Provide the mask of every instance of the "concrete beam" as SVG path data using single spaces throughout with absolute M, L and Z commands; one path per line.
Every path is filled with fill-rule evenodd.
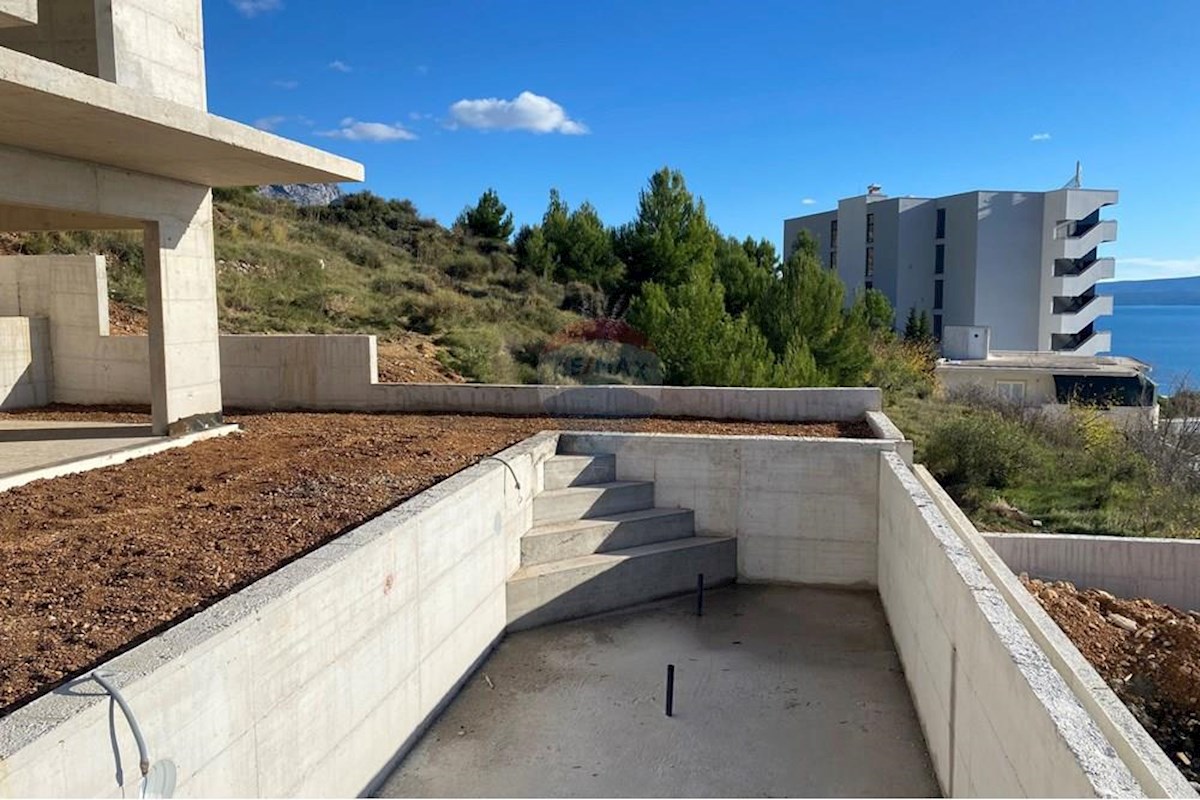
M 363 180 L 365 170 L 361 164 L 209 114 L 199 109 L 176 104 L 15 51 L 0 47 L 0 144 L 212 187 L 301 182 L 324 183 Z

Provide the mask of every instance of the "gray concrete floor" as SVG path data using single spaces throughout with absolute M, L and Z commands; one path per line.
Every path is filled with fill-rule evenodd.
M 95 456 L 162 441 L 164 437 L 153 436 L 150 425 L 49 421 L 7 419 L 0 421 L 0 478 L 8 478 L 19 474 Z
M 878 597 L 872 593 L 794 587 L 741 585 L 707 593 L 703 618 L 694 616 L 694 598 L 680 598 L 581 621 L 564 623 L 508 636 L 382 786 L 380 796 L 935 796 L 940 793 Z M 666 664 L 676 664 L 675 717 L 663 714 Z

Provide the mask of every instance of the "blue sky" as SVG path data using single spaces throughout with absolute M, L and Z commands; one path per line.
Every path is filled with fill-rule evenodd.
M 609 224 L 627 221 L 648 175 L 664 164 L 680 169 L 724 233 L 781 239 L 783 218 L 828 208 L 875 182 L 891 195 L 941 195 L 978 188 L 1040 190 L 1060 187 L 1082 159 L 1087 187 L 1120 189 L 1120 238 L 1108 251 L 1118 257 L 1118 279 L 1200 274 L 1200 71 L 1193 63 L 1200 46 L 1200 8 L 1191 0 L 1147 2 L 862 2 L 855 0 L 772 2 L 570 2 L 400 2 L 385 0 L 205 0 L 210 110 L 365 162 L 368 188 L 384 196 L 410 198 L 423 213 L 447 223 L 487 187 L 495 187 L 520 223 L 539 220 L 552 186 L 572 205 L 589 199 Z

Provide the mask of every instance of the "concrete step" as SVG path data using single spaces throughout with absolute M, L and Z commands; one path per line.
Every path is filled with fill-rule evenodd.
M 592 518 L 606 515 L 651 508 L 654 503 L 654 486 L 652 482 L 614 482 L 544 491 L 535 497 L 533 503 L 533 525 L 538 525 Z
M 737 575 L 736 539 L 731 537 L 690 537 L 606 553 L 588 555 L 519 569 L 506 585 L 509 630 L 520 630 L 612 610 L 695 590 L 698 574 L 704 574 L 706 587 L 731 583 Z
M 558 560 L 684 538 L 694 536 L 694 512 L 688 509 L 651 508 L 618 514 L 610 514 L 595 518 L 543 525 L 533 528 L 521 538 L 521 562 L 522 566 L 546 563 Z
M 612 482 L 616 480 L 616 460 L 614 454 L 601 454 L 599 455 L 558 455 L 550 458 L 544 462 L 544 490 L 552 490 L 576 486 Z

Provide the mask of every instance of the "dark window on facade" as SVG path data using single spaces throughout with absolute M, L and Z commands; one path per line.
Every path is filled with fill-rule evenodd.
M 934 310 L 939 310 L 943 308 L 944 292 L 944 280 L 936 280 L 935 283 Z
M 829 265 L 831 270 L 837 270 L 837 250 L 831 250 L 829 256 Z
M 873 281 L 869 280 L 868 280 L 866 281 L 865 282 L 865 290 L 869 290 L 873 289 Z
M 838 221 L 835 219 L 830 222 L 830 248 L 836 250 L 838 243 Z
M 943 328 L 943 318 L 941 314 L 935 314 L 933 317 L 933 334 L 934 338 L 939 340 L 942 338 Z
M 946 220 L 946 209 L 942 208 L 943 209 L 937 209 L 936 216 L 936 238 L 940 239 L 945 238 Z
M 869 279 L 873 277 L 874 273 L 874 248 L 871 247 L 866 248 L 865 267 L 865 276 Z
M 938 244 L 935 248 L 935 274 L 943 274 L 945 270 L 945 244 Z
M 873 213 L 867 213 L 866 243 L 873 243 L 875 234 L 875 221 Z

